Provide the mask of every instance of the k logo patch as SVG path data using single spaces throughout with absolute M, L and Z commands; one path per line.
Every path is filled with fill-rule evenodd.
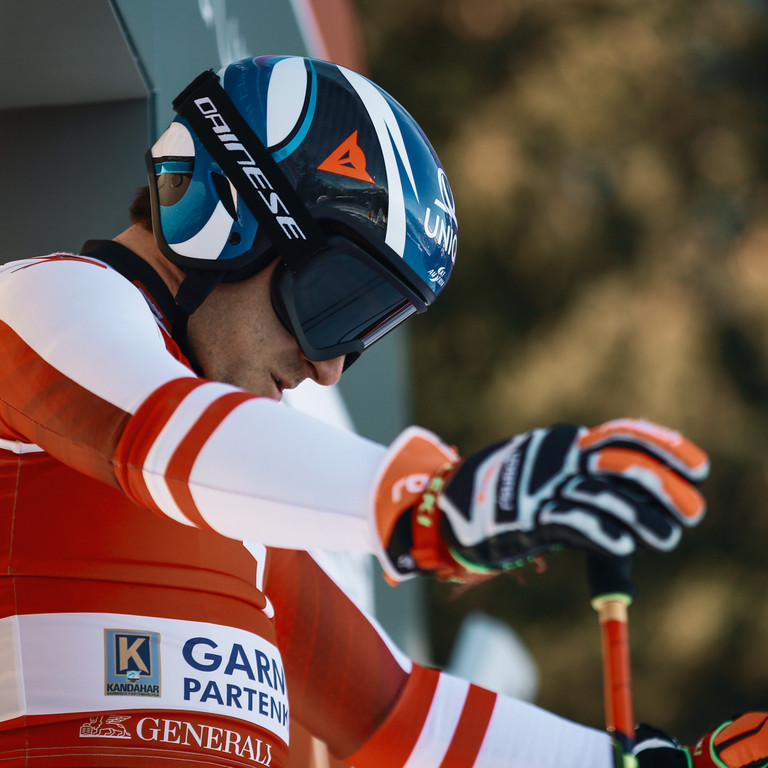
M 105 695 L 144 696 L 160 697 L 160 660 L 159 655 L 160 637 L 159 633 L 128 630 L 105 629 L 105 658 L 106 670 Z

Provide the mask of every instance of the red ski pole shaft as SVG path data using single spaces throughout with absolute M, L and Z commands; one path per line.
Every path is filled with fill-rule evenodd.
M 620 598 L 599 598 L 593 599 L 593 606 L 598 613 L 601 629 L 603 668 L 604 696 L 606 715 L 606 724 L 609 731 L 619 733 L 632 740 L 634 733 L 634 711 L 633 707 L 629 643 L 627 602 Z
M 593 607 L 598 613 L 600 625 L 603 672 L 603 686 L 606 726 L 614 741 L 616 765 L 622 768 L 633 768 L 637 763 L 632 755 L 635 733 L 635 724 L 632 687 L 628 615 L 628 607 L 632 601 L 634 591 L 629 575 L 631 563 L 628 559 L 610 559 L 589 555 L 587 568 Z

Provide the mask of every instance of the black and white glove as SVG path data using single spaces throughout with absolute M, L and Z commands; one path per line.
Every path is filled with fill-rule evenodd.
M 706 454 L 682 434 L 646 421 L 622 418 L 593 428 L 562 426 L 532 430 L 510 440 L 489 447 L 467 458 L 458 467 L 433 478 L 412 517 L 414 561 L 424 570 L 434 570 L 450 579 L 451 559 L 457 566 L 456 578 L 463 579 L 462 569 L 472 574 L 507 568 L 530 556 L 562 544 L 609 556 L 625 557 L 639 547 L 660 552 L 671 551 L 679 542 L 683 528 L 697 524 L 705 514 L 705 503 L 696 486 L 707 477 L 709 464 Z
M 755 711 L 742 714 L 727 720 L 706 734 L 692 747 L 686 747 L 665 732 L 644 724 L 638 727 L 636 735 L 636 745 L 633 751 L 638 768 L 768 768 L 768 712 Z
M 635 736 L 635 746 L 632 752 L 636 760 L 637 768 L 692 768 L 689 750 L 670 734 L 647 724 L 639 724 Z

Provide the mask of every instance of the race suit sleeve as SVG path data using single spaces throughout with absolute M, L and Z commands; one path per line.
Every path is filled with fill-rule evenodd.
M 197 377 L 182 361 L 142 294 L 132 283 L 100 262 L 80 256 L 56 256 L 9 263 L 0 269 L 0 348 L 5 362 L 0 383 L 0 435 L 5 447 L 18 452 L 41 449 L 76 470 L 120 488 L 133 502 L 187 525 L 215 531 L 233 539 L 258 541 L 277 547 L 332 549 L 373 552 L 376 548 L 370 505 L 370 485 L 385 451 L 382 446 L 298 412 L 268 398 L 258 397 L 231 386 Z
M 377 623 L 356 606 L 306 552 L 275 551 L 267 575 L 267 589 L 281 604 L 275 622 L 285 665 L 293 716 L 316 736 L 326 742 L 334 755 L 356 768 L 612 768 L 612 751 L 607 733 L 575 724 L 527 703 L 503 696 L 441 672 L 415 664 L 404 657 L 392 644 Z

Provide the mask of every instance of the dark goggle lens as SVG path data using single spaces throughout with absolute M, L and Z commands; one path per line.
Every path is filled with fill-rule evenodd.
M 355 258 L 346 254 L 338 254 L 327 259 L 324 268 L 301 270 L 294 280 L 294 307 L 304 333 L 311 345 L 317 348 L 328 347 L 354 340 L 361 340 L 367 347 L 366 340 L 371 334 L 380 337 L 379 326 L 388 324 L 387 319 L 398 315 L 408 308 L 415 310 L 396 287 Z
M 306 355 L 311 359 L 320 351 L 324 358 L 342 355 L 369 346 L 412 314 L 418 311 L 416 304 L 417 297 L 409 297 L 407 289 L 369 259 L 362 259 L 345 252 L 335 251 L 322 255 L 305 265 L 288 280 L 281 280 L 278 290 L 283 312 L 290 320 L 290 324 Z

